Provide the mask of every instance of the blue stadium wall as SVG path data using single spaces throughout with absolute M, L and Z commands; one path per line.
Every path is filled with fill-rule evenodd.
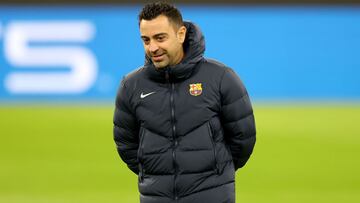
M 360 6 L 216 6 L 198 6 L 180 5 L 185 20 L 190 20 L 198 24 L 204 33 L 206 41 L 206 57 L 217 59 L 235 70 L 240 76 L 246 85 L 253 100 L 341 100 L 360 101 Z M 123 76 L 142 65 L 144 61 L 144 53 L 138 30 L 137 16 L 141 6 L 75 6 L 42 7 L 32 6 L 0 6 L 0 102 L 23 101 L 74 101 L 78 100 L 113 101 L 118 86 Z

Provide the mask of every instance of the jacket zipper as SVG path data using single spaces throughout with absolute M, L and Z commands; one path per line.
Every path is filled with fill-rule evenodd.
M 216 156 L 217 158 L 216 145 L 214 139 L 213 132 L 210 122 L 208 123 L 209 133 L 210 139 L 213 147 L 214 163 L 214 169 L 216 174 L 219 174 L 219 168 L 217 164 L 217 160 Z
M 174 98 L 173 94 L 175 90 L 175 86 L 173 82 L 170 81 L 169 69 L 166 70 L 166 76 L 165 74 L 166 79 L 170 86 L 169 88 L 170 90 L 170 98 L 171 116 L 172 135 L 173 141 L 172 150 L 173 166 L 175 170 L 174 177 L 174 187 L 173 185 L 174 191 L 174 200 L 176 201 L 178 200 L 178 196 L 176 187 L 177 183 L 178 167 L 176 161 L 176 155 L 175 151 L 178 144 L 178 141 L 176 137 L 175 115 Z
M 140 136 L 139 149 L 138 153 L 139 169 L 139 181 L 142 182 L 144 177 L 143 160 L 142 161 L 143 147 L 143 141 L 144 137 L 143 132 L 144 131 L 141 127 L 140 134 L 141 138 Z

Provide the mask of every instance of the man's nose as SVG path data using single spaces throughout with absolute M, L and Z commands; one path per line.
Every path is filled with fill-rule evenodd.
M 149 47 L 149 51 L 153 53 L 157 51 L 159 48 L 159 46 L 155 43 L 150 43 Z

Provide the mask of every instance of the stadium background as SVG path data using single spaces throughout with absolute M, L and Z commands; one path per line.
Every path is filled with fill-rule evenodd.
M 195 21 L 204 32 L 207 44 L 206 56 L 220 60 L 233 68 L 239 74 L 246 85 L 253 101 L 258 133 L 258 141 L 253 155 L 245 168 L 237 172 L 236 194 L 238 202 L 260 203 L 301 202 L 360 202 L 360 165 L 358 159 L 360 152 L 360 79 L 360 5 L 358 1 L 321 0 L 315 1 L 269 0 L 211 1 L 197 0 L 193 1 L 174 1 L 183 12 L 184 19 Z M 118 202 L 131 203 L 138 202 L 137 179 L 118 158 L 112 138 L 112 122 L 113 102 L 118 84 L 124 75 L 142 64 L 144 57 L 141 43 L 139 39 L 136 17 L 141 7 L 141 1 L 128 2 L 111 0 L 57 0 L 0 0 L 0 202 L 52 202 Z

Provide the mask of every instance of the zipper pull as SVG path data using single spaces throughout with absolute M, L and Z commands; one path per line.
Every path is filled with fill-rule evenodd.
M 141 163 L 139 165 L 139 182 L 143 182 L 144 176 L 144 170 Z
M 170 83 L 170 73 L 168 72 L 170 72 L 168 67 L 167 69 L 166 67 L 165 73 L 165 77 L 166 81 Z

